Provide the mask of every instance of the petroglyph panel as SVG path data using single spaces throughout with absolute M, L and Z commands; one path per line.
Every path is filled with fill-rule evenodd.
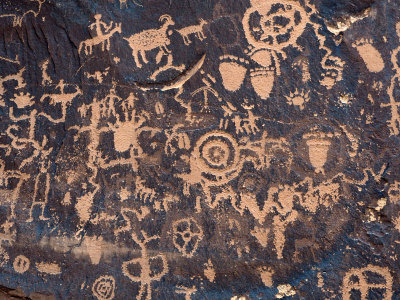
M 0 4 L 0 250 L 0 299 L 88 299 L 101 300 L 124 299 L 400 299 L 400 9 L 400 0 L 97 0 L 2 0 Z

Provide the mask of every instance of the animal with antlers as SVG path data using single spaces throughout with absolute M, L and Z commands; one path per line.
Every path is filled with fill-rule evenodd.
M 203 32 L 203 27 L 207 24 L 208 24 L 206 20 L 200 19 L 200 21 L 198 25 L 194 25 L 182 28 L 176 31 L 182 36 L 182 37 L 184 41 L 185 45 L 189 45 L 191 43 L 190 36 L 190 35 L 194 34 L 199 40 L 204 40 L 205 38 L 205 36 Z
M 146 52 L 155 49 L 159 48 L 164 54 L 169 54 L 171 51 L 167 47 L 170 43 L 167 32 L 169 27 L 175 24 L 171 16 L 167 15 L 162 15 L 159 19 L 160 22 L 164 22 L 160 28 L 156 29 L 149 29 L 133 35 L 128 38 L 123 38 L 128 41 L 129 45 L 132 49 L 132 54 L 134 58 L 136 65 L 140 68 L 143 66 L 139 60 L 139 54 L 141 57 L 143 62 L 147 65 L 148 61 L 146 56 Z

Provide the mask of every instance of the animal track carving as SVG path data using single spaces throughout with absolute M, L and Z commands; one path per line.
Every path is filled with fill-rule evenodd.
M 356 48 L 359 54 L 363 60 L 367 68 L 370 72 L 376 72 L 374 73 L 380 72 L 384 69 L 385 65 L 385 64 L 380 53 L 373 45 L 373 41 L 370 39 L 363 38 L 356 41 L 351 45 Z

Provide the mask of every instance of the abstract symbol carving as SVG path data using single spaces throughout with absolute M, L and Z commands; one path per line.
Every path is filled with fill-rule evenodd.
M 368 267 L 358 269 L 354 268 L 347 272 L 343 280 L 343 300 L 348 300 L 353 299 L 351 295 L 353 291 L 359 292 L 360 300 L 365 300 L 369 299 L 369 293 L 375 289 L 381 290 L 384 296 L 383 300 L 388 300 L 392 299 L 392 276 L 387 268 L 371 265 L 366 266 Z M 379 281 L 374 283 L 373 281 Z
M 205 181 L 210 182 L 216 185 L 223 185 L 232 179 L 240 170 L 240 154 L 238 145 L 232 136 L 225 132 L 221 131 L 212 131 L 202 136 L 197 142 L 191 158 L 191 164 L 194 168 L 193 172 L 201 176 L 207 174 L 212 177 L 203 177 Z
M 250 69 L 250 81 L 255 91 L 263 100 L 269 97 L 274 85 L 275 78 L 281 74 L 280 67 L 281 61 L 287 58 L 285 49 L 290 46 L 301 49 L 302 47 L 297 42 L 298 38 L 302 35 L 309 23 L 312 26 L 315 34 L 319 37 L 320 48 L 326 52 L 321 61 L 324 71 L 322 77 L 321 84 L 329 88 L 342 78 L 343 63 L 338 57 L 334 57 L 331 50 L 324 45 L 326 38 L 319 33 L 320 25 L 313 23 L 311 16 L 316 13 L 315 7 L 311 4 L 293 0 L 284 2 L 277 0 L 266 2 L 262 0 L 250 0 L 251 5 L 246 11 L 242 20 L 242 24 L 247 41 L 250 45 L 249 49 L 245 51 L 251 60 L 259 66 Z M 242 74 L 246 72 L 241 65 L 236 62 L 226 62 L 222 61 L 220 67 L 220 72 L 225 88 L 230 91 L 235 91 L 239 89 L 244 79 Z M 310 76 L 308 68 L 304 62 L 302 64 L 303 76 L 305 80 L 309 80 Z M 241 71 L 236 75 L 229 74 L 229 70 L 236 70 Z
M 400 81 L 399 83 L 400 75 L 400 65 L 397 57 L 400 51 L 400 46 L 398 46 L 392 53 L 391 57 L 391 61 L 394 67 L 396 72 L 395 76 L 392 77 L 390 85 L 387 91 L 391 102 L 381 104 L 381 107 L 390 107 L 391 111 L 391 117 L 388 123 L 392 134 L 397 136 L 400 132 L 399 130 L 400 122 L 400 116 L 399 112 L 400 102 L 396 101 L 396 96 L 397 92 L 400 88 Z M 396 29 L 397 35 L 400 41 L 400 23 L 396 23 Z
M 115 281 L 114 277 L 110 276 L 101 276 L 93 283 L 92 290 L 94 296 L 99 300 L 110 300 L 114 298 L 115 288 Z
M 257 0 L 253 0 L 250 7 L 245 13 L 242 22 L 246 40 L 255 48 L 248 53 L 250 57 L 262 67 L 252 70 L 250 75 L 252 84 L 258 95 L 263 99 L 268 98 L 273 86 L 275 76 L 280 74 L 279 60 L 277 54 L 286 57 L 282 49 L 290 45 L 294 45 L 299 37 L 303 32 L 307 23 L 307 15 L 304 9 L 300 3 L 293 1 L 289 1 L 286 5 L 277 0 L 268 2 Z
M 295 1 L 286 1 L 285 4 L 280 1 L 275 0 L 267 2 L 259 0 L 251 0 L 251 7 L 246 11 L 242 21 L 246 38 L 250 44 L 259 49 L 278 49 L 295 43 L 297 39 L 303 32 L 307 22 L 306 12 L 299 2 Z M 251 19 L 255 17 L 255 13 L 259 16 L 259 20 L 255 26 L 252 26 Z
M 186 257 L 192 257 L 196 251 L 198 247 L 199 243 L 203 237 L 203 232 L 201 228 L 196 221 L 190 218 L 186 218 L 174 222 L 173 227 L 173 241 L 176 248 Z
M 324 175 L 324 171 L 323 167 L 327 161 L 327 157 L 328 153 L 331 143 L 332 134 L 319 132 L 309 133 L 304 135 L 303 137 L 306 141 L 307 145 L 309 149 L 309 158 L 317 173 L 320 172 Z
M 15 271 L 21 274 L 25 272 L 29 269 L 30 265 L 30 262 L 28 258 L 23 255 L 20 255 L 15 258 L 13 265 Z
M 120 230 L 121 231 L 131 230 L 131 236 L 134 241 L 140 248 L 140 256 L 124 262 L 122 264 L 122 273 L 134 282 L 138 282 L 140 285 L 140 289 L 136 298 L 149 300 L 152 299 L 152 282 L 161 280 L 164 275 L 168 273 L 168 263 L 165 254 L 157 254 L 155 255 L 149 251 L 148 244 L 153 241 L 159 239 L 159 236 L 149 236 L 145 231 L 141 230 L 140 238 L 132 225 L 133 225 L 126 214 L 126 209 L 124 215 L 128 225 Z M 143 219 L 143 216 L 149 212 L 147 210 L 143 210 L 141 215 L 139 212 L 129 209 L 129 211 L 133 212 L 139 222 Z

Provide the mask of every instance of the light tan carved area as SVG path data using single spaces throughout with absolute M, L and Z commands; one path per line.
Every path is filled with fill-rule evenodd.
M 176 283 L 174 293 L 185 299 L 201 298 L 203 286 L 220 283 L 224 270 L 212 254 L 220 238 L 224 237 L 224 255 L 239 261 L 251 257 L 253 248 L 269 255 L 280 264 L 302 264 L 306 252 L 315 261 L 325 245 L 317 240 L 319 222 L 323 224 L 328 240 L 339 235 L 354 212 L 355 193 L 369 193 L 369 185 L 379 185 L 389 166 L 377 161 L 373 168 L 364 161 L 368 151 L 361 150 L 362 134 L 349 125 L 314 114 L 315 120 L 298 124 L 290 117 L 283 121 L 265 118 L 260 108 L 274 97 L 278 82 L 286 75 L 281 67 L 286 64 L 299 71 L 304 87 L 278 91 L 290 113 L 306 113 L 313 110 L 313 91 L 308 88 L 313 80 L 330 94 L 342 80 L 345 62 L 332 53 L 321 23 L 316 20 L 318 13 L 316 6 L 308 1 L 251 0 L 238 20 L 247 46 L 239 46 L 241 53 L 230 53 L 225 48 L 211 69 L 208 53 L 198 53 L 194 62 L 184 62 L 172 49 L 178 37 L 181 48 L 190 53 L 211 40 L 210 28 L 214 20 L 198 18 L 183 26 L 169 14 L 155 15 L 155 26 L 129 34 L 123 22 L 108 21 L 109 15 L 94 14 L 88 23 L 88 38 L 79 42 L 78 55 L 85 64 L 102 52 L 117 66 L 124 58 L 116 52 L 122 44 L 134 63 L 132 70 L 150 81 L 136 81 L 128 87 L 116 81 L 113 67 L 82 71 L 83 86 L 52 76 L 50 59 L 40 60 L 41 86 L 46 89 L 39 98 L 27 90 L 28 71 L 18 59 L 0 58 L 18 66 L 18 72 L 0 75 L 0 107 L 7 107 L 10 124 L 3 133 L 9 141 L 0 145 L 6 157 L 17 152 L 16 169 L 11 169 L 5 160 L 0 160 L 0 204 L 6 208 L 7 216 L 0 229 L 0 242 L 16 245 L 18 225 L 54 221 L 57 227 L 62 217 L 48 208 L 53 200 L 52 184 L 64 187 L 61 206 L 76 217 L 77 224 L 72 235 L 43 237 L 38 244 L 40 249 L 50 249 L 62 257 L 72 257 L 102 271 L 82 284 L 81 288 L 99 300 L 119 299 L 119 289 L 129 282 L 138 292 L 128 296 L 138 299 L 153 299 L 166 279 L 179 273 L 176 261 L 195 262 L 198 274 L 189 277 L 190 283 Z M 392 51 L 389 63 L 369 39 L 359 39 L 352 44 L 370 73 L 381 73 L 391 62 L 394 73 L 387 88 L 389 102 L 376 105 L 389 108 L 391 116 L 388 124 L 392 135 L 399 135 L 399 105 L 395 91 L 399 82 L 398 46 Z M 394 279 L 389 268 L 369 265 L 363 268 L 351 268 L 341 273 L 343 286 L 337 288 L 346 300 L 355 292 L 366 300 L 371 290 L 383 290 L 384 299 L 391 299 Z M 66 262 L 50 258 L 36 259 L 9 252 L 0 244 L 0 266 L 11 264 L 15 274 L 26 274 L 33 271 L 44 276 L 60 276 L 67 271 Z M 43 119 L 53 126 L 67 126 L 77 154 L 69 150 L 79 163 L 66 157 L 67 174 L 52 175 L 54 149 L 51 133 L 47 135 L 38 130 Z M 300 295 L 293 283 L 282 283 L 278 269 L 265 262 L 254 267 L 260 285 L 272 290 L 276 299 Z M 365 210 L 367 223 L 383 221 L 385 208 L 399 203 L 400 185 L 396 180 L 376 203 Z M 317 37 L 322 74 L 315 75 L 306 56 L 290 59 L 289 50 L 305 52 L 300 39 L 307 30 Z M 12 17 L 12 26 L 21 27 L 28 13 L 37 18 L 45 0 L 32 1 L 36 8 L 17 14 L 1 15 L 0 18 Z M 324 294 L 333 294 L 320 270 L 314 276 Z M 348 107 L 357 99 L 345 92 L 338 97 L 339 106 Z M 121 10 L 146 5 L 136 0 L 118 0 Z M 309 235 L 299 237 L 292 233 L 298 225 L 309 227 Z M 166 222 L 160 232 L 142 229 L 150 224 L 156 228 L 158 222 Z M 400 214 L 390 216 L 395 229 L 400 232 Z M 86 84 L 96 86 L 89 102 L 82 99 L 88 92 Z M 97 226 L 109 234 L 88 234 L 88 228 Z M 115 256 L 121 259 L 110 273 L 103 265 L 115 263 Z M 157 82 L 163 75 L 176 74 L 169 82 Z M 368 280 L 369 272 L 384 280 L 375 283 Z M 160 178 L 163 174 L 171 181 L 160 189 Z M 273 126 L 278 123 L 288 127 L 276 131 Z M 162 221 L 152 218 L 155 213 L 163 214 Z M 383 90 L 382 82 L 376 81 L 376 90 Z M 17 212 L 23 198 L 23 215 Z M 191 212 L 179 212 L 181 204 Z M 238 294 L 230 299 L 248 299 Z M 71 115 L 79 121 L 71 126 Z M 368 100 L 374 105 L 374 97 L 369 93 Z M 395 29 L 400 38 L 400 22 Z M 171 112 L 175 104 L 181 111 Z
M 95 22 L 88 27 L 94 32 L 94 37 L 81 42 L 78 51 L 80 52 L 83 50 L 86 55 L 92 54 L 94 46 L 101 45 L 101 51 L 110 51 L 110 39 L 113 35 L 117 33 L 121 33 L 121 23 L 114 25 L 112 20 L 109 25 L 101 20 L 102 16 L 101 14 L 97 14 L 93 17 L 95 18 Z
M 41 263 L 36 263 L 36 268 L 39 272 L 52 275 L 56 275 L 61 274 L 61 268 L 57 263 L 39 262 Z
M 15 27 L 19 26 L 20 27 L 21 27 L 25 17 L 31 14 L 35 17 L 37 17 L 41 10 L 42 6 L 46 1 L 47 0 L 31 0 L 32 5 L 27 5 L 26 9 L 22 11 L 18 9 L 15 13 L 5 14 L 0 15 L 0 18 L 12 18 L 12 25 Z
M 281 62 L 287 58 L 285 50 L 289 46 L 297 48 L 304 51 L 301 45 L 297 43 L 298 38 L 301 36 L 307 25 L 312 25 L 315 34 L 319 37 L 319 46 L 324 54 L 322 64 L 324 69 L 323 78 L 321 84 L 328 88 L 332 88 L 334 84 L 342 79 L 342 71 L 344 63 L 339 58 L 332 55 L 332 51 L 325 46 L 326 37 L 319 33 L 319 25 L 312 22 L 310 18 L 311 14 L 315 13 L 315 7 L 309 3 L 305 5 L 301 4 L 297 1 L 288 1 L 284 2 L 276 1 L 271 1 L 267 3 L 261 0 L 251 0 L 251 7 L 247 9 L 243 17 L 242 24 L 246 39 L 250 46 L 243 52 L 246 56 L 246 60 L 232 56 L 227 56 L 221 57 L 220 72 L 224 86 L 229 91 L 234 91 L 239 90 L 245 78 L 244 74 L 247 73 L 246 61 L 250 60 L 259 66 L 249 69 L 250 80 L 255 92 L 263 99 L 269 99 L 277 76 L 281 76 L 281 70 L 280 66 Z M 307 62 L 298 62 L 303 74 L 303 79 L 306 83 L 310 78 Z M 253 22 L 254 17 L 259 15 L 257 26 Z M 302 107 L 301 101 L 299 104 L 293 103 Z
M 388 121 L 388 125 L 393 135 L 399 135 L 400 131 L 399 130 L 400 126 L 399 122 L 400 122 L 399 108 L 400 104 L 396 99 L 395 93 L 398 88 L 400 67 L 398 60 L 398 55 L 400 51 L 400 45 L 393 50 L 391 54 L 391 62 L 395 72 L 395 75 L 391 79 L 390 85 L 387 90 L 389 96 L 390 102 L 388 103 L 381 103 L 381 107 L 389 107 L 391 116 L 390 120 Z M 396 31 L 398 39 L 397 43 L 400 42 L 400 23 L 396 23 Z
M 352 269 L 347 272 L 343 280 L 343 299 L 347 300 L 351 299 L 351 291 L 358 291 L 361 298 L 359 299 L 368 299 L 370 292 L 375 289 L 379 289 L 384 291 L 383 295 L 384 295 L 383 299 L 387 300 L 392 299 L 392 283 L 393 279 L 392 276 L 387 268 L 371 265 L 366 266 L 368 267 L 357 269 Z M 372 280 L 371 273 L 378 277 Z
M 97 299 L 98 300 L 109 300 L 114 299 L 115 293 L 114 295 L 115 285 L 115 279 L 111 276 L 109 276 L 105 275 L 107 276 L 102 276 L 96 279 L 97 280 L 93 283 L 92 290 L 93 294 Z
M 361 56 L 370 72 L 379 72 L 383 70 L 385 65 L 385 64 L 381 55 L 379 51 L 372 45 L 372 41 L 367 39 L 361 39 L 356 41 L 353 45 L 357 50 L 360 56 Z

